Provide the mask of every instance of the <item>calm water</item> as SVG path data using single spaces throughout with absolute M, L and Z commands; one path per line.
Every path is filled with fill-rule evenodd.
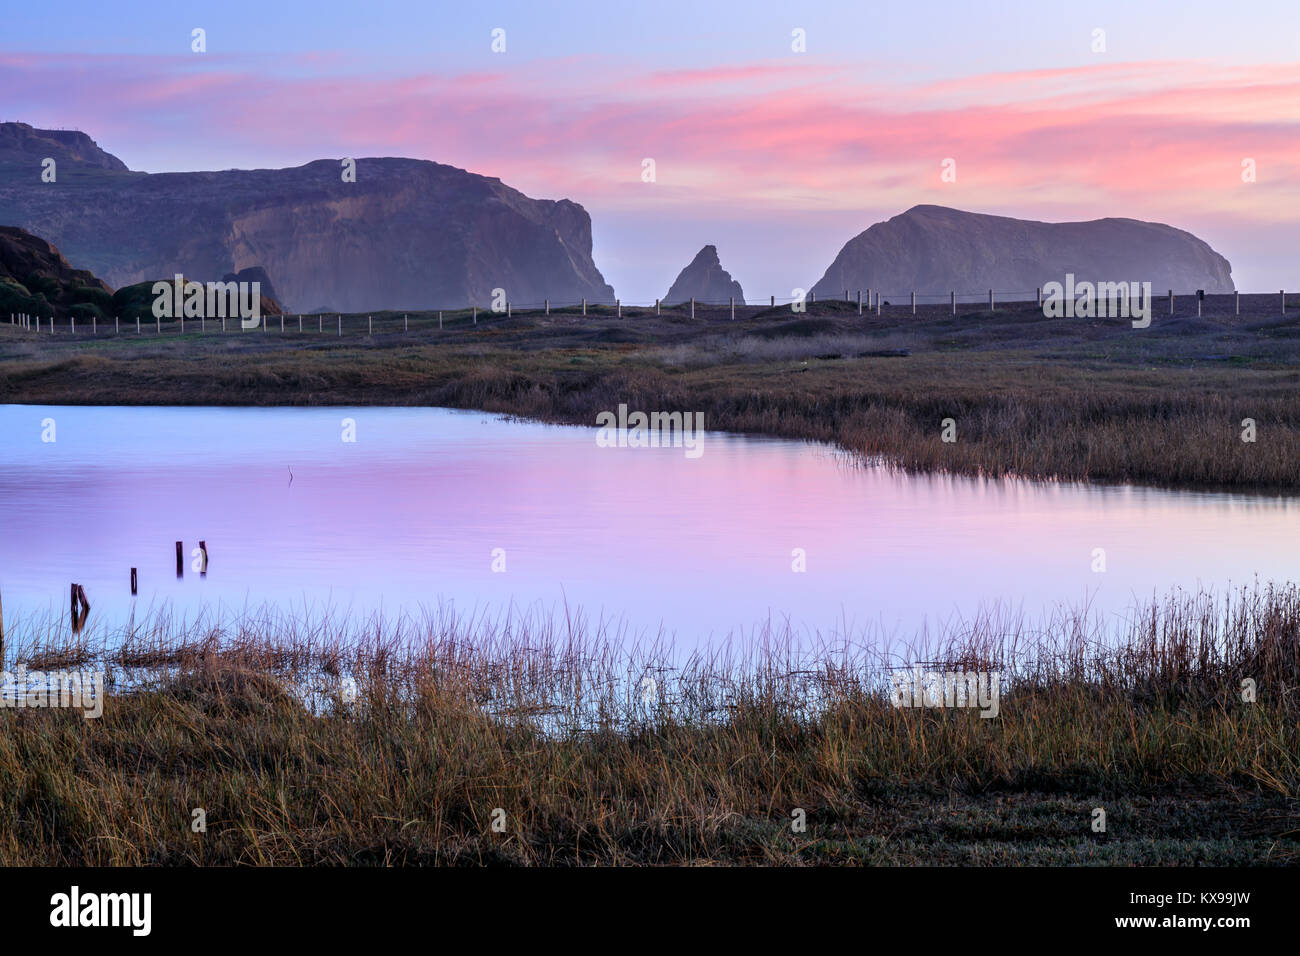
M 451 605 L 459 612 L 576 607 L 652 635 L 661 628 L 683 646 L 786 618 L 803 632 L 875 629 L 902 637 L 1001 601 L 1035 616 L 1055 605 L 1088 602 L 1107 615 L 1177 584 L 1189 588 L 1299 577 L 1300 508 L 1296 499 L 894 475 L 877 467 L 856 467 L 820 445 L 708 433 L 698 459 L 680 449 L 598 448 L 594 429 L 543 426 L 439 409 L 263 409 L 0 407 L 0 592 L 6 617 L 51 611 L 66 616 L 69 581 L 82 583 L 92 604 L 92 621 L 121 623 L 132 608 L 128 569 L 140 568 L 139 609 L 168 602 L 180 612 L 263 604 L 328 606 L 357 615 Z M 206 578 L 189 569 L 189 551 L 204 538 L 212 558 Z M 174 541 L 185 542 L 186 575 L 176 580 Z M 1093 572 L 1094 548 L 1105 548 L 1106 573 Z M 356 442 L 343 442 L 343 419 L 355 419 Z M 806 573 L 792 571 L 793 549 L 806 553 Z M 504 549 L 505 573 L 493 572 L 493 549 Z

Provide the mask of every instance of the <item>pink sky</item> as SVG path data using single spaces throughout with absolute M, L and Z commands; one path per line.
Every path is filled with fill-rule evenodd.
M 918 203 L 1053 220 L 1124 216 L 1165 222 L 1197 233 L 1232 261 L 1238 287 L 1253 291 L 1300 287 L 1293 255 L 1300 238 L 1300 65 L 1170 61 L 1113 62 L 909 82 L 854 65 L 786 57 L 716 67 L 664 69 L 593 55 L 533 59 L 502 70 L 381 72 L 338 57 L 207 54 L 199 67 L 191 56 L 0 53 L 3 117 L 45 126 L 80 128 L 134 169 L 153 171 L 296 165 L 321 157 L 400 155 L 431 159 L 499 178 L 533 197 L 572 199 L 585 205 L 595 221 L 597 263 L 626 301 L 653 300 L 701 245 L 711 241 L 752 299 L 812 284 L 845 241 L 866 227 Z M 940 181 L 941 162 L 956 160 L 957 182 Z M 642 160 L 655 159 L 657 182 L 641 182 Z M 1244 159 L 1254 159 L 1257 182 L 1242 182 Z

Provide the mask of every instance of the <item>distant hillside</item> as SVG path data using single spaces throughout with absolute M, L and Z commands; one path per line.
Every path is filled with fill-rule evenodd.
M 877 223 L 848 242 L 811 291 L 824 298 L 871 288 L 895 295 L 911 292 L 1031 292 L 1051 281 L 1063 282 L 1068 271 L 1081 281 L 1150 281 L 1154 291 L 1225 293 L 1234 290 L 1229 262 L 1196 236 L 1167 225 L 1112 217 L 1086 222 L 1048 223 L 973 213 L 932 205 L 918 205 L 882 223 Z
M 56 247 L 47 241 L 16 227 L 0 226 L 0 321 L 8 323 L 10 314 L 22 313 L 42 318 L 75 316 L 89 318 L 96 316 L 104 318 L 111 314 L 112 289 L 90 272 L 73 268 Z
M 497 287 L 513 302 L 614 302 L 614 293 L 592 261 L 591 222 L 586 210 L 571 201 L 534 200 L 494 179 L 433 162 L 398 158 L 358 158 L 355 182 L 344 182 L 339 159 L 321 159 L 293 169 L 151 174 L 132 172 L 82 133 L 38 130 L 24 124 L 0 123 L 0 222 L 17 224 L 51 240 L 73 259 L 118 287 L 178 273 L 206 282 L 257 265 L 273 278 L 282 303 L 293 311 L 322 308 L 344 311 L 457 307 L 474 302 L 487 308 Z M 48 156 L 57 160 L 57 183 L 40 181 L 41 160 Z

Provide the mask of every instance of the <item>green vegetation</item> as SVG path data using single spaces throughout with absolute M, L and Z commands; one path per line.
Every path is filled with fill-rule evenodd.
M 580 619 L 456 620 L 445 616 L 393 623 L 294 619 L 265 611 L 234 622 L 148 620 L 123 633 L 67 639 L 58 624 L 18 623 L 11 628 L 6 667 L 104 669 L 113 687 L 97 720 L 66 710 L 0 710 L 0 864 L 355 864 L 988 863 L 1295 864 L 1300 830 L 1300 590 L 1291 587 L 1237 592 L 1224 598 L 1179 593 L 1141 610 L 1109 644 L 1085 620 L 1065 615 L 1036 630 L 1013 618 L 984 618 L 945 635 L 928 668 L 1000 673 L 999 714 L 990 720 L 973 709 L 895 707 L 890 699 L 889 658 L 873 641 L 799 650 L 787 634 L 771 633 L 745 651 L 703 652 L 682 660 L 655 649 L 616 649 Z M 206 811 L 206 833 L 191 830 L 195 807 Z M 1106 832 L 1092 831 L 1094 808 L 1106 810 Z M 1255 683 L 1257 701 L 1242 700 L 1246 678 Z M 796 809 L 806 812 L 806 830 L 795 830 Z

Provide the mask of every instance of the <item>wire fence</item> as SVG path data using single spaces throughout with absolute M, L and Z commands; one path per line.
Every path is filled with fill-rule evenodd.
M 488 308 L 471 305 L 445 310 L 262 314 L 255 319 L 233 316 L 161 318 L 153 315 L 105 318 L 10 313 L 8 327 L 12 330 L 42 334 L 100 336 L 228 333 L 232 332 L 346 334 L 388 334 L 431 329 L 460 329 L 522 316 L 552 315 L 631 318 L 665 314 L 712 320 L 723 318 L 752 320 L 776 310 L 797 314 L 816 307 L 868 317 L 920 315 L 922 308 L 928 318 L 945 308 L 955 317 L 960 309 L 971 319 L 1013 307 L 1022 312 L 1029 306 L 1045 310 L 1047 301 L 1042 289 L 1013 291 L 888 293 L 882 290 L 845 290 L 841 296 L 795 296 L 760 299 L 694 299 L 632 303 L 615 300 L 504 302 Z M 1288 296 L 1293 314 L 1297 311 L 1297 294 L 1280 290 L 1276 293 L 1177 293 L 1170 290 L 1147 301 L 1152 316 L 1231 315 L 1257 317 L 1288 314 Z M 1138 296 L 1128 296 L 1124 303 L 1129 315 Z

